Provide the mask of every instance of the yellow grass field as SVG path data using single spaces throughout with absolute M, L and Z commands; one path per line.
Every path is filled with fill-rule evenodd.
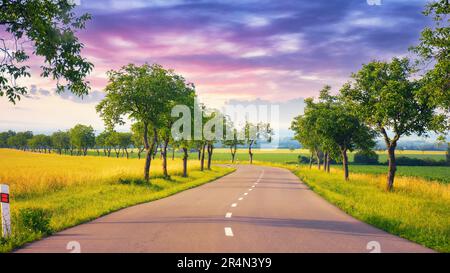
M 28 227 L 24 222 L 23 211 L 28 211 L 28 217 L 37 215 L 34 221 L 41 222 L 40 211 L 44 211 L 49 217 L 48 227 L 51 233 L 91 220 L 125 207 L 166 197 L 181 191 L 204 184 L 232 172 L 233 168 L 218 167 L 214 166 L 211 170 L 200 171 L 198 161 L 188 161 L 188 178 L 181 177 L 182 171 L 182 159 L 168 160 L 170 180 L 162 179 L 161 159 L 152 160 L 150 185 L 143 178 L 144 160 L 87 156 L 69 156 L 53 154 L 43 154 L 4 149 L 0 149 L 0 184 L 6 184 L 10 185 L 13 236 L 6 240 L 0 238 L 0 252 L 7 252 L 26 243 L 40 238 L 50 233 Z M 46 226 L 44 221 L 41 225 Z
M 10 185 L 12 196 L 17 197 L 25 196 L 30 194 L 34 195 L 43 193 L 56 191 L 68 186 L 116 182 L 119 178 L 138 177 L 143 176 L 143 171 L 144 161 L 135 159 L 118 158 L 96 157 L 87 156 L 83 157 L 63 155 L 35 153 L 4 149 L 0 149 L 0 181 Z M 177 159 L 173 162 L 169 161 L 169 173 L 173 175 L 180 175 L 182 172 L 182 164 L 181 160 Z M 162 175 L 161 164 L 161 160 L 157 158 L 152 162 L 151 177 L 158 177 Z M 189 169 L 199 169 L 199 164 L 196 160 L 189 163 Z

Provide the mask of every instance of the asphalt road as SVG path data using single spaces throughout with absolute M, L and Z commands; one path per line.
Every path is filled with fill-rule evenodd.
M 431 252 L 431 250 L 401 238 L 394 236 L 354 219 L 326 201 L 313 192 L 294 175 L 287 170 L 277 168 L 245 165 L 238 167 L 237 171 L 214 182 L 156 201 L 124 209 L 88 223 L 71 228 L 39 241 L 26 246 L 16 252 L 70 252 L 74 250 L 84 252 L 240 252 L 357 252 L 367 253 L 372 251 L 391 252 Z

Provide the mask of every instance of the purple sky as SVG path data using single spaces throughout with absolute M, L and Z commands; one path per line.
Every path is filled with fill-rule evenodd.
M 222 105 L 229 100 L 240 101 L 250 101 L 258 99 L 290 105 L 289 101 L 316 95 L 324 84 L 332 85 L 335 92 L 362 64 L 374 59 L 389 59 L 394 56 L 408 55 L 408 47 L 417 43 L 420 32 L 428 22 L 426 17 L 421 14 L 426 1 L 406 0 L 383 0 L 381 5 L 369 5 L 366 0 L 265 1 L 243 0 L 196 1 L 166 0 L 149 1 L 137 0 L 99 0 L 93 1 L 82 0 L 76 11 L 92 13 L 93 18 L 78 36 L 85 45 L 84 55 L 96 66 L 90 78 L 94 93 L 82 101 L 67 94 L 60 98 L 53 95 L 54 83 L 37 77 L 39 70 L 34 69 L 33 78 L 25 83 L 34 85 L 33 100 L 20 102 L 16 108 L 0 101 L 2 119 L 3 127 L 11 127 L 10 124 L 28 120 L 30 112 L 46 120 L 39 128 L 46 125 L 49 130 L 64 120 L 64 127 L 70 127 L 76 122 L 90 121 L 96 126 L 102 126 L 93 108 L 103 95 L 102 91 L 107 82 L 106 71 L 131 63 L 157 62 L 168 68 L 172 68 L 195 84 L 202 100 L 208 104 L 215 106 Z M 90 114 L 55 119 L 55 113 L 43 106 L 48 105 L 54 108 L 56 100 L 63 100 L 75 109 L 82 104 Z M 300 109 L 291 108 L 292 115 L 298 114 Z M 36 66 L 39 60 L 34 59 Z M 22 127 L 30 126 L 29 122 Z

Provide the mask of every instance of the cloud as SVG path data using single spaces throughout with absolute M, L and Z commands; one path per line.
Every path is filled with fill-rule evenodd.
M 100 91 L 90 91 L 88 95 L 80 96 L 75 95 L 68 91 L 66 91 L 62 93 L 61 92 L 60 97 L 63 99 L 71 101 L 76 103 L 87 104 L 97 103 L 101 101 L 105 96 L 105 93 Z
M 407 53 L 408 46 L 416 44 L 422 28 L 429 22 L 421 13 L 424 1 L 384 1 L 382 6 L 370 6 L 363 0 L 303 1 L 296 0 L 276 1 L 236 0 L 200 1 L 186 0 L 151 1 L 137 0 L 104 0 L 92 1 L 82 0 L 77 12 L 90 12 L 93 17 L 84 30 L 79 32 L 80 39 L 84 44 L 83 55 L 93 62 L 95 67 L 89 78 L 93 90 L 103 90 L 107 83 L 106 71 L 131 63 L 159 63 L 168 68 L 172 68 L 195 84 L 198 91 L 207 104 L 222 104 L 231 98 L 242 100 L 251 100 L 258 98 L 269 101 L 288 101 L 294 98 L 316 96 L 324 84 L 331 84 L 336 90 L 349 79 L 350 74 L 372 59 L 387 59 Z M 41 81 L 39 77 L 34 77 L 30 83 L 37 85 L 31 94 L 34 98 L 54 97 L 54 83 Z M 59 95 L 63 100 L 76 104 L 93 104 L 105 97 L 102 91 L 92 91 L 90 95 L 82 99 L 69 93 Z M 38 71 L 42 60 L 33 59 L 32 67 Z

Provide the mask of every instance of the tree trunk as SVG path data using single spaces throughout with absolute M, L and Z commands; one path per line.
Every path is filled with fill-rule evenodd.
M 236 146 L 231 146 L 230 148 L 232 159 L 232 163 L 236 162 L 235 161 L 236 152 L 237 148 Z
M 321 164 L 320 151 L 318 150 L 316 152 L 317 164 L 319 171 L 321 168 Z
M 126 154 L 126 158 L 129 159 L 129 154 L 127 148 L 124 149 Z
M 327 164 L 327 173 L 330 173 L 330 156 L 328 153 Z
M 312 169 L 313 161 L 313 152 L 311 152 L 310 156 L 309 169 Z
M 162 161 L 163 174 L 165 178 L 167 178 L 169 177 L 167 167 L 167 149 L 169 140 L 167 139 L 165 140 L 164 141 L 163 146 L 161 151 Z
M 201 161 L 200 163 L 201 167 L 201 171 L 205 170 L 204 169 L 205 152 L 206 145 L 207 144 L 202 144 L 201 155 Z
M 172 160 L 175 160 L 175 149 L 176 148 L 172 147 Z
M 254 142 L 253 140 L 252 140 L 249 145 L 249 156 L 250 164 L 254 163 L 253 162 L 253 157 L 252 146 Z
M 207 169 L 210 170 L 211 170 L 211 164 L 212 160 L 213 150 L 214 149 L 213 144 L 209 144 L 208 147 L 208 158 Z
M 152 158 L 153 157 L 154 160 L 158 151 L 159 144 L 155 144 L 157 145 L 154 147 Z
M 397 169 L 396 164 L 395 151 L 396 147 L 396 143 L 392 143 L 388 148 L 388 159 L 389 163 L 387 181 L 387 189 L 388 191 L 392 191 L 393 187 L 396 170 Z
M 329 161 L 328 160 L 329 155 L 327 151 L 324 156 L 324 172 L 327 172 L 328 166 Z
M 183 148 L 184 155 L 183 156 L 183 177 L 187 177 L 187 166 L 188 154 L 188 150 L 187 148 Z
M 341 150 L 343 162 L 344 176 L 345 180 L 349 180 L 348 162 L 347 149 L 344 148 L 343 150 L 341 147 Z
M 201 146 L 198 150 L 198 160 L 201 160 Z
M 148 183 L 150 180 L 150 169 L 153 151 L 156 141 L 156 129 L 154 129 L 154 136 L 151 147 L 149 144 L 148 137 L 148 124 L 144 124 L 144 138 L 143 136 L 144 141 L 144 145 L 146 152 L 146 159 L 144 169 L 144 178 Z

